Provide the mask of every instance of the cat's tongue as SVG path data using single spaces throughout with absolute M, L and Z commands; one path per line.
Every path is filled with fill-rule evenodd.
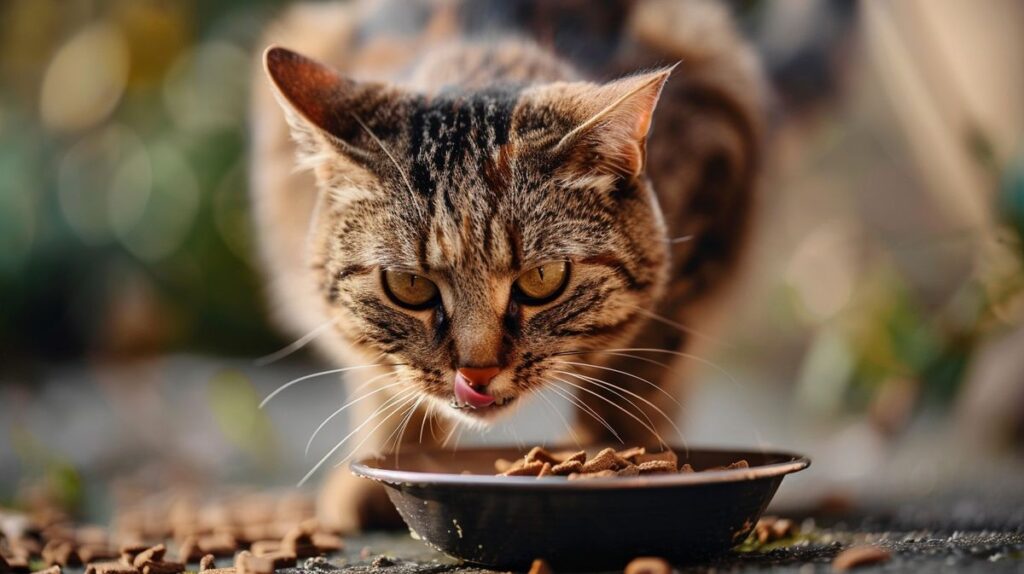
M 490 405 L 495 402 L 495 398 L 485 393 L 480 392 L 474 389 L 470 384 L 467 378 L 460 373 L 457 373 L 454 388 L 456 398 L 458 402 L 467 404 L 474 408 L 482 408 Z

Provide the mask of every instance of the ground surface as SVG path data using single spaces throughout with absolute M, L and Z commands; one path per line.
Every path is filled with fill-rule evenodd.
M 782 542 L 769 549 L 747 552 L 735 552 L 714 563 L 682 568 L 678 572 L 830 572 L 832 558 L 848 544 L 866 542 L 880 545 L 892 551 L 893 557 L 888 563 L 862 568 L 857 571 L 914 572 L 1024 572 L 1024 532 L 995 531 L 941 532 L 923 530 L 903 531 L 870 528 L 866 522 L 862 528 L 841 527 L 815 528 L 812 532 L 813 540 L 803 537 L 794 543 Z M 431 573 L 440 572 L 463 573 L 492 572 L 459 563 L 426 547 L 403 533 L 373 534 L 351 539 L 345 558 L 309 564 L 310 568 L 299 568 L 295 571 L 315 573 L 332 571 L 343 573 Z

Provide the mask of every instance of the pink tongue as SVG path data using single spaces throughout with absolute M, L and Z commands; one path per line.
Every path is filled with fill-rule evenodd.
M 461 373 L 457 373 L 454 388 L 456 398 L 459 402 L 467 404 L 474 408 L 480 408 L 488 406 L 495 402 L 495 398 L 487 394 L 479 392 L 472 388 L 467 379 Z

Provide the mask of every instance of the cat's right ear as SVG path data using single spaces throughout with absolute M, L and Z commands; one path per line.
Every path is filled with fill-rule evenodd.
M 328 66 L 282 47 L 271 46 L 264 53 L 264 68 L 273 86 L 276 98 L 283 108 L 302 155 L 308 157 L 319 157 L 327 150 L 339 151 L 355 159 L 368 158 L 374 155 L 370 130 L 375 118 L 386 112 L 389 103 L 394 102 L 397 96 L 393 89 L 384 84 L 356 82 L 344 77 Z

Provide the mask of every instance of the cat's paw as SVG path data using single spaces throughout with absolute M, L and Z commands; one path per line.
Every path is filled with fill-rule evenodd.
M 317 500 L 317 515 L 321 524 L 333 530 L 344 532 L 352 532 L 371 529 L 392 529 L 401 528 L 403 522 L 387 496 L 384 487 L 373 481 L 355 476 L 347 467 L 335 469 L 323 486 Z

